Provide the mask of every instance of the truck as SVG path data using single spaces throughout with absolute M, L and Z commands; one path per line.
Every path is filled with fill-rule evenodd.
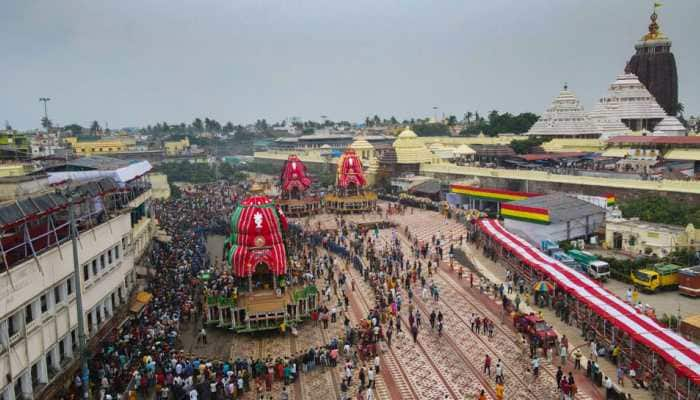
M 653 293 L 659 290 L 677 288 L 679 283 L 679 272 L 683 267 L 673 264 L 666 264 L 660 263 L 648 267 L 633 271 L 629 274 L 632 282 L 638 289 Z
M 597 280 L 606 281 L 610 275 L 610 268 L 608 263 L 600 260 L 593 254 L 586 251 L 574 249 L 567 252 L 568 255 L 579 264 L 589 276 Z
M 540 246 L 543 251 L 548 255 L 566 266 L 574 270 L 581 272 L 586 272 L 577 262 L 563 251 L 555 242 L 548 240 L 543 240 Z
M 679 292 L 684 295 L 691 297 L 700 297 L 700 265 L 698 266 L 684 268 L 679 271 Z

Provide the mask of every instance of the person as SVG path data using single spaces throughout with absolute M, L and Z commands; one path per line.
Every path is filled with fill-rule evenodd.
M 563 346 L 565 345 L 563 343 L 560 347 L 560 354 L 561 364 L 562 366 L 566 365 L 567 355 L 568 355 L 567 351 L 567 347 Z
M 504 398 L 504 394 L 505 390 L 503 382 L 498 382 L 495 387 L 495 390 L 496 400 L 503 400 Z
M 411 332 L 413 339 L 414 343 L 418 342 L 417 341 L 418 331 L 418 327 L 415 325 L 417 324 L 412 324 L 411 328 Z
M 561 389 L 561 384 L 562 378 L 564 374 L 560 365 L 557 369 L 556 376 L 555 376 L 557 384 L 557 388 L 560 389 Z
M 537 354 L 535 354 L 532 359 L 531 362 L 532 369 L 534 378 L 537 378 L 539 373 L 540 361 Z
M 487 400 L 485 393 L 485 390 L 482 389 L 480 392 L 479 397 L 478 395 L 478 400 Z
M 623 368 L 620 364 L 617 369 L 617 382 L 620 386 L 624 386 L 624 377 L 625 373 Z
M 613 391 L 613 384 L 609 377 L 605 376 L 603 383 L 603 386 L 606 390 L 606 399 L 611 399 L 614 394 Z
M 637 304 L 638 302 L 639 293 L 636 287 L 633 289 L 632 296 L 632 304 Z
M 491 371 L 491 367 L 490 369 L 491 363 L 491 359 L 489 355 L 487 353 L 485 356 L 483 369 L 483 373 L 487 373 L 488 371 L 488 375 L 490 378 Z
M 590 345 L 590 356 L 589 358 L 593 361 L 597 361 L 598 357 L 597 346 L 595 341 L 593 340 L 591 340 Z
M 626 299 L 628 304 L 632 304 L 633 305 L 635 303 L 632 303 L 632 290 L 629 288 L 628 287 L 626 294 Z
M 496 383 L 502 383 L 504 382 L 503 375 L 503 366 L 500 358 L 499 358 L 495 366 L 495 379 Z
M 370 388 L 374 387 L 375 383 L 375 380 L 376 376 L 374 368 L 370 367 L 369 369 L 368 367 L 368 387 Z
M 580 349 L 577 348 L 574 352 L 573 357 L 574 355 L 574 368 L 578 370 L 579 369 L 581 369 L 581 361 L 582 355 Z

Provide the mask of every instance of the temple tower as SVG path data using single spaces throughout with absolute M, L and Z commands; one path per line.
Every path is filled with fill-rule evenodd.
M 667 114 L 675 116 L 678 112 L 678 78 L 675 58 L 671 50 L 671 40 L 661 32 L 658 22 L 658 15 L 656 11 L 660 4 L 656 2 L 653 12 L 650 17 L 651 21 L 647 32 L 635 46 L 636 51 L 627 64 L 624 72 L 636 75 L 658 102 Z

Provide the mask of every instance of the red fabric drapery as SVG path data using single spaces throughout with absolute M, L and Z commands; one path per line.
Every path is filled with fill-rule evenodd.
M 341 157 L 338 164 L 338 186 L 342 188 L 347 188 L 351 183 L 359 188 L 365 186 L 367 182 L 364 176 L 362 163 L 354 150 L 348 149 Z

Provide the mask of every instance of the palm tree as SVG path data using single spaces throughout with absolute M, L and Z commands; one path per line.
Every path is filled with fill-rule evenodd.
M 472 118 L 474 114 L 470 111 L 468 111 L 465 115 L 466 124 L 469 125 L 471 124 L 471 118 Z

